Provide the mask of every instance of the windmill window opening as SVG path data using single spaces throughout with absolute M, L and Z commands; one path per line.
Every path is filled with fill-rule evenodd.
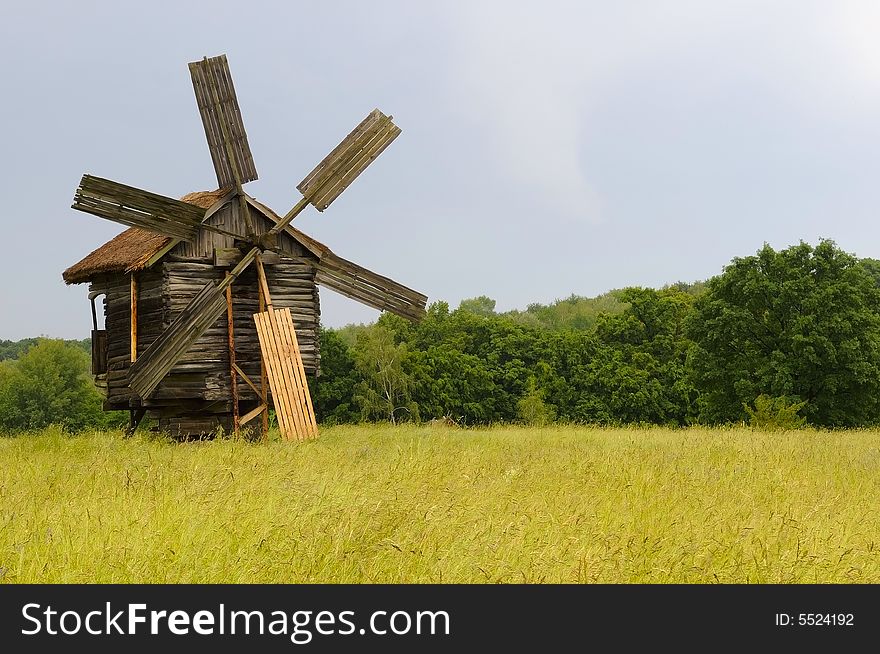
M 106 330 L 103 325 L 105 318 L 103 309 L 101 312 L 101 327 L 99 328 L 98 314 L 95 303 L 96 298 L 107 295 L 103 292 L 91 292 L 89 296 L 92 318 L 91 345 L 91 371 L 93 375 L 102 375 L 107 373 L 107 354 L 108 344 Z

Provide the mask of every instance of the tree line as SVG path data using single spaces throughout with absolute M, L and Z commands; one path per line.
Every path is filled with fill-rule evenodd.
M 676 283 L 660 289 L 626 288 L 592 298 L 573 296 L 548 305 L 532 304 L 522 311 L 496 312 L 494 300 L 483 295 L 463 301 L 454 311 L 442 300 L 429 306 L 426 318 L 417 325 L 387 313 L 372 324 L 320 329 L 321 375 L 310 381 L 317 416 L 322 425 L 368 421 L 451 421 L 461 425 L 483 425 L 503 422 L 668 425 L 751 423 L 765 426 L 811 424 L 824 427 L 868 426 L 880 423 L 880 260 L 858 258 L 841 250 L 833 241 L 824 240 L 815 246 L 803 243 L 778 251 L 766 245 L 753 256 L 735 258 L 717 277 L 697 284 Z M 117 424 L 121 415 L 100 412 L 100 398 L 88 375 L 87 343 L 28 339 L 31 343 L 0 341 L 0 354 L 20 348 L 15 358 L 0 359 L 0 427 L 8 429 L 38 428 L 55 421 L 72 429 Z
M 628 288 L 591 299 L 572 297 L 547 306 L 531 304 L 527 310 L 498 314 L 490 297 L 467 299 L 454 311 L 443 301 L 430 305 L 426 319 L 417 326 L 386 313 L 373 325 L 321 331 L 322 373 L 313 387 L 317 413 L 323 422 L 444 419 L 467 425 L 509 422 L 543 423 L 555 420 L 578 423 L 674 425 L 785 421 L 827 427 L 865 426 L 880 423 L 880 261 L 856 258 L 825 239 L 815 247 L 803 242 L 778 252 L 767 244 L 753 256 L 735 258 L 720 274 L 704 283 L 671 285 L 661 289 Z

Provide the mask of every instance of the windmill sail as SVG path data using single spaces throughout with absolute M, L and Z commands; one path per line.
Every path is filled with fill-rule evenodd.
M 313 205 L 319 211 L 323 211 L 376 159 L 401 132 L 400 128 L 394 125 L 390 117 L 375 109 L 296 187 Z
M 222 55 L 189 64 L 192 81 L 209 148 L 220 188 L 226 188 L 258 179 L 245 131 L 226 56 Z
M 192 241 L 196 236 L 205 213 L 205 209 L 188 203 L 94 176 L 84 175 L 76 192 L 72 208 L 129 226 L 139 227 L 152 232 L 185 240 Z

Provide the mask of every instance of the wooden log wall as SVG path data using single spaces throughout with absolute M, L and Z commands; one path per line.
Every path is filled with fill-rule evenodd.
M 107 402 L 115 408 L 127 408 L 131 393 L 128 387 L 127 378 L 128 369 L 131 363 L 131 341 L 130 304 L 131 280 L 128 274 L 102 276 L 94 281 L 91 288 L 106 293 L 103 299 L 107 342 Z M 168 316 L 164 293 L 164 276 L 160 270 L 152 269 L 138 273 L 138 297 L 137 348 L 140 353 L 155 340 L 167 324 Z
M 281 264 L 265 267 L 266 275 L 275 308 L 289 308 L 293 318 L 305 370 L 310 374 L 315 374 L 319 366 L 320 357 L 317 334 L 320 311 L 318 291 L 314 281 L 315 271 L 313 267 L 283 259 Z M 233 286 L 233 305 L 236 353 L 237 363 L 254 383 L 259 386 L 260 372 L 260 349 L 253 315 L 259 311 L 259 296 L 256 269 L 252 265 Z M 256 396 L 247 384 L 238 384 L 241 400 L 257 400 Z
M 207 282 L 223 280 L 227 268 L 214 266 L 214 249 L 235 247 L 232 238 L 202 230 L 194 243 L 181 242 L 151 269 L 138 272 L 137 353 L 143 353 Z M 231 397 L 226 317 L 225 312 L 201 337 L 161 383 L 144 405 L 154 413 L 161 409 L 161 416 L 206 413 L 208 403 L 229 402 Z M 291 308 L 306 372 L 316 374 L 319 364 L 317 333 L 320 311 L 314 266 L 301 260 L 282 259 L 280 263 L 265 268 L 275 308 Z M 131 361 L 131 278 L 129 274 L 101 275 L 92 282 L 92 290 L 104 291 L 104 312 L 108 343 L 107 408 L 127 409 L 132 395 L 126 380 Z M 260 309 L 256 271 L 250 267 L 232 287 L 236 356 L 237 363 L 255 384 L 260 384 L 260 352 L 253 315 Z M 246 230 L 245 221 L 240 217 L 238 202 L 231 202 L 210 219 L 213 224 L 244 234 Z M 311 254 L 287 234 L 280 234 L 279 243 L 298 256 L 312 258 Z M 257 230 L 269 229 L 271 225 L 262 215 L 249 208 Z M 245 403 L 258 399 L 247 384 L 239 384 L 240 398 Z M 211 412 L 232 411 L 228 403 L 225 408 L 212 405 Z
M 227 320 L 225 313 L 202 335 L 159 385 L 148 403 L 153 405 L 182 400 L 229 400 L 232 394 L 229 371 Z M 275 306 L 291 308 L 306 371 L 315 374 L 319 360 L 317 330 L 319 315 L 319 302 L 313 268 L 308 265 L 284 260 L 279 264 L 267 267 L 267 275 Z M 257 384 L 260 376 L 260 350 L 253 316 L 259 309 L 256 270 L 249 267 L 232 286 L 233 319 L 235 335 L 236 363 Z M 167 321 L 172 320 L 208 281 L 221 282 L 226 270 L 214 266 L 212 259 L 185 259 L 168 255 L 163 261 L 164 291 L 168 308 Z M 239 384 L 239 394 L 242 401 L 257 399 L 247 384 Z
M 158 420 L 158 427 L 160 431 L 174 438 L 191 438 L 196 436 L 216 433 L 218 428 L 222 428 L 226 434 L 231 434 L 233 430 L 232 420 L 228 415 L 222 414 L 213 415 L 209 413 L 181 415 L 166 415 L 162 411 L 159 415 L 155 416 Z

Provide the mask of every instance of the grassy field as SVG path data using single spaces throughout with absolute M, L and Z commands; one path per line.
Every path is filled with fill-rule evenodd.
M 747 430 L 592 429 L 567 427 L 458 430 L 441 427 L 358 427 L 325 428 L 319 441 L 297 446 L 278 443 L 260 445 L 229 441 L 172 444 L 142 436 L 125 441 L 117 432 L 70 437 L 55 431 L 0 439 L 0 582 L 765 582 L 880 582 L 880 431 L 757 433 Z

